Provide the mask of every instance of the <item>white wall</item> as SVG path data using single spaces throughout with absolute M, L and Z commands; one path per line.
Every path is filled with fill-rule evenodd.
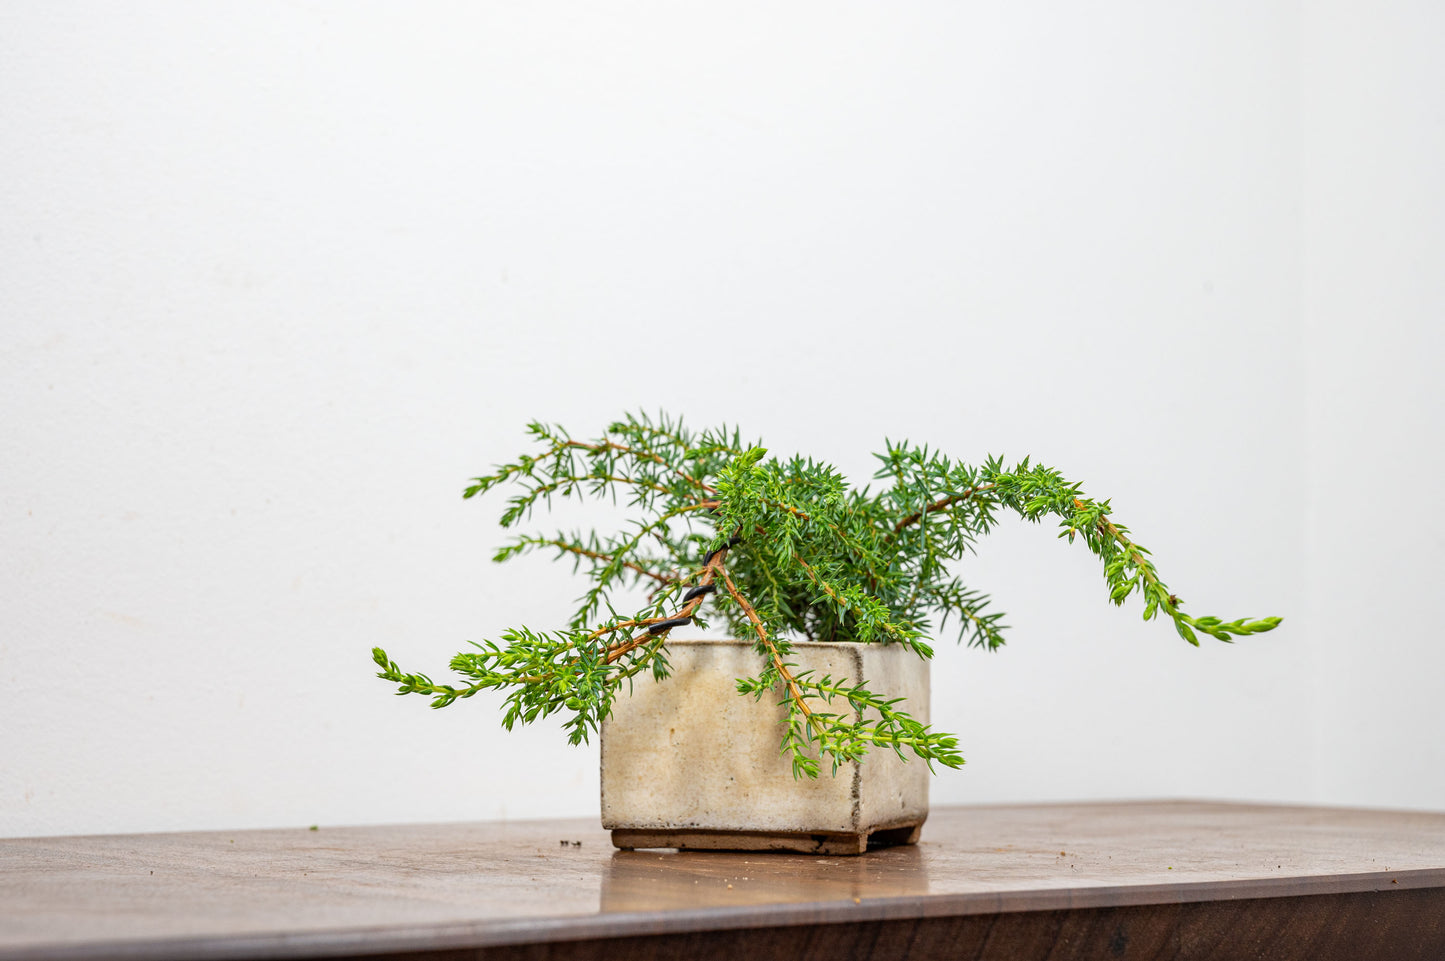
M 997 656 L 943 646 L 934 673 L 937 724 L 960 732 L 970 765 L 936 779 L 935 802 L 1179 795 L 1445 807 L 1437 681 L 1445 665 L 1430 628 L 1441 526 L 1429 509 L 1439 418 L 1441 80 L 1428 4 L 1375 16 L 1255 3 L 1094 7 L 825 4 L 383 5 L 150 3 L 138 6 L 12 3 L 0 14 L 0 717 L 0 835 L 596 814 L 596 749 L 570 749 L 552 725 L 506 735 L 483 698 L 437 713 L 372 678 L 371 645 L 436 674 L 467 639 L 556 623 L 580 586 L 542 558 L 492 566 L 500 501 L 461 502 L 465 478 L 520 450 L 528 418 L 593 432 L 622 410 L 665 408 L 699 423 L 736 422 L 779 452 L 806 450 L 866 481 L 884 436 L 932 443 L 965 458 L 1028 453 L 1064 468 L 1114 504 L 1195 613 L 1287 617 L 1273 635 L 1198 650 L 1106 603 L 1096 565 L 1043 528 L 1006 528 L 966 570 L 1010 614 L 1012 645 Z
M 1445 810 L 1445 666 L 1435 608 L 1445 581 L 1445 523 L 1437 506 L 1445 466 L 1445 151 L 1445 6 L 1429 2 L 1363 5 L 1334 2 L 1312 6 L 1305 25 L 1302 119 L 1305 196 L 1303 282 L 1304 354 L 1308 381 L 1306 554 L 1308 631 L 1315 644 L 1315 783 L 1318 796 L 1370 805 L 1413 804 Z

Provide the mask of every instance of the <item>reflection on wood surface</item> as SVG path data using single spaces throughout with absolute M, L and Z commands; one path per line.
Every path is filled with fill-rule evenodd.
M 607 863 L 602 878 L 600 902 L 602 912 L 633 912 L 679 910 L 711 906 L 730 906 L 924 896 L 930 893 L 927 860 L 915 845 L 874 851 L 859 857 L 821 857 L 801 854 L 695 851 L 616 851 Z

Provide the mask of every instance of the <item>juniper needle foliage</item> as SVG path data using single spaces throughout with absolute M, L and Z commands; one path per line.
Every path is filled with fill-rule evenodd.
M 692 431 L 676 419 L 628 415 L 595 440 L 576 440 L 558 425 L 530 424 L 535 450 L 474 479 L 463 495 L 468 499 L 502 486 L 513 490 L 500 524 L 511 529 L 557 498 L 624 498 L 640 516 L 628 529 L 608 534 L 580 530 L 521 534 L 494 555 L 497 562 L 539 550 L 572 561 L 590 584 L 566 626 L 543 632 L 520 626 L 455 657 L 449 666 L 466 680 L 452 685 L 401 670 L 379 647 L 372 652 L 381 678 L 398 684 L 398 694 L 423 693 L 439 708 L 488 690 L 505 691 L 503 723 L 507 728 L 561 712 L 572 744 L 585 741 L 607 714 L 621 684 L 639 676 L 667 677 L 666 643 L 671 631 L 716 616 L 735 637 L 751 639 L 765 666 L 756 676 L 737 679 L 739 694 L 778 697 L 788 710 L 781 748 L 792 755 L 795 775 L 817 777 L 821 761 L 835 770 L 878 746 L 955 768 L 964 762 L 955 739 L 911 718 L 904 703 L 870 692 L 865 679 L 852 683 L 799 670 L 789 657 L 797 640 L 901 644 L 928 658 L 932 639 L 949 628 L 970 645 L 994 650 L 1004 643 L 1001 614 L 988 610 L 989 598 L 958 579 L 950 564 L 972 551 L 1003 514 L 1058 523 L 1061 539 L 1081 542 L 1101 561 L 1110 599 L 1118 606 L 1139 594 L 1146 621 L 1163 614 L 1186 641 L 1197 646 L 1200 633 L 1223 641 L 1273 629 L 1281 619 L 1237 620 L 1190 616 L 1161 580 L 1148 553 L 1112 517 L 1109 502 L 1090 499 L 1057 471 L 1025 460 L 1010 467 L 994 458 L 974 467 L 906 442 L 886 445 L 875 477 L 889 482 L 878 490 L 852 488 L 831 465 L 800 457 L 779 459 L 727 429 Z M 613 604 L 626 596 L 643 598 L 621 612 Z

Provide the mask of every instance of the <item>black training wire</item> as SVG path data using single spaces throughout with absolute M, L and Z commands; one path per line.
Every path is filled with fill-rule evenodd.
M 682 603 L 686 603 L 699 596 L 715 592 L 717 589 L 715 584 L 708 584 L 706 585 L 699 585 L 690 589 L 682 598 Z
M 672 628 L 682 626 L 690 623 L 693 619 L 691 615 L 687 615 L 658 622 L 648 627 L 647 634 L 650 636 L 659 634 Z

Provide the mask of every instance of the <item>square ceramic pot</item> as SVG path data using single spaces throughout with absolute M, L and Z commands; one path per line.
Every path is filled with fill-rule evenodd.
M 860 763 L 846 764 L 830 775 L 831 763 L 823 762 L 818 779 L 793 778 L 791 756 L 780 751 L 786 709 L 773 694 L 758 700 L 737 693 L 736 678 L 758 675 L 764 662 L 748 641 L 674 640 L 666 644 L 672 675 L 660 682 L 645 674 L 634 680 L 630 694 L 624 686 L 601 728 L 601 806 L 603 827 L 612 831 L 614 845 L 623 848 L 653 847 L 799 851 L 829 854 L 856 854 L 878 845 L 915 842 L 927 813 L 930 772 L 925 762 L 910 755 L 907 761 L 885 747 L 873 747 Z M 929 663 L 902 645 L 797 643 L 788 659 L 799 668 L 852 683 L 864 678 L 874 694 L 908 699 L 904 709 L 924 724 L 929 722 Z M 847 710 L 846 702 L 835 701 L 821 710 Z

